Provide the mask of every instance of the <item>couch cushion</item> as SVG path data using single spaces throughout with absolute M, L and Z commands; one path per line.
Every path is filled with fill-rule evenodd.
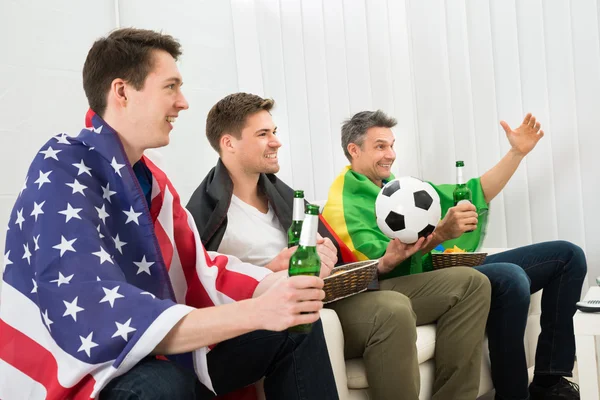
M 433 358 L 435 351 L 435 343 L 436 325 L 433 324 L 426 325 L 417 327 L 417 341 L 416 343 L 419 365 Z M 346 370 L 348 386 L 351 389 L 359 389 L 368 388 L 368 383 L 366 374 L 366 370 L 363 358 L 352 359 L 346 360 Z

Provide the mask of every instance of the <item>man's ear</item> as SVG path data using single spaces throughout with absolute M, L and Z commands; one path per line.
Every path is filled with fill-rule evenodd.
M 221 138 L 219 142 L 221 153 L 225 152 L 234 153 L 236 148 L 235 143 L 236 145 L 236 140 L 232 135 L 228 134 L 224 134 Z
M 357 158 L 359 155 L 361 150 L 359 146 L 355 143 L 349 143 L 347 146 L 348 153 L 350 154 L 353 159 Z
M 123 107 L 125 107 L 127 103 L 127 85 L 125 81 L 120 78 L 112 80 L 110 90 L 110 95 Z

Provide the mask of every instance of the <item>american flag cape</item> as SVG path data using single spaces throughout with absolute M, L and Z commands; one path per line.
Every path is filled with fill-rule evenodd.
M 244 263 L 235 258 L 204 251 L 193 218 L 180 204 L 179 197 L 165 174 L 148 157 L 141 158 L 152 173 L 152 202 L 149 208 L 117 135 L 98 115 L 92 117 L 93 126 L 82 130 L 76 138 L 61 134 L 50 139 L 34 158 L 9 220 L 4 258 L 5 267 L 0 304 L 0 398 L 6 400 L 15 398 L 80 399 L 94 398 L 111 379 L 124 373 L 149 354 L 179 320 L 193 309 L 234 302 L 251 297 L 257 285 L 270 271 Z M 178 363 L 195 370 L 200 381 L 213 391 L 206 359 L 209 347 L 175 357 Z

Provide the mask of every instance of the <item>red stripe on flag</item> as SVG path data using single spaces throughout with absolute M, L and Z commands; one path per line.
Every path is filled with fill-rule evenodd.
M 170 239 L 161 224 L 156 220 L 154 224 L 155 232 L 163 258 L 165 262 L 167 271 L 169 271 L 173 257 L 174 250 L 173 245 Z
M 0 337 L 2 337 L 0 344 L 0 358 L 10 365 L 44 386 L 47 392 L 47 399 L 63 399 L 67 398 L 75 400 L 89 399 L 95 384 L 94 378 L 89 374 L 84 377 L 73 388 L 66 388 L 61 385 L 57 379 L 58 373 L 58 365 L 52 353 L 22 333 L 0 319 Z
M 168 187 L 173 197 L 173 224 L 175 244 L 172 244 L 160 224 L 155 223 L 155 229 L 158 235 L 160 231 L 166 238 L 172 246 L 174 245 L 177 249 L 185 279 L 188 287 L 185 297 L 187 305 L 198 308 L 215 306 L 210 297 L 201 283 L 196 270 L 196 242 L 194 234 L 188 223 L 187 213 L 181 205 L 179 195 L 166 176 L 166 174 L 161 170 L 150 160 L 146 158 L 146 164 L 151 171 L 153 176 L 161 190 L 161 196 L 164 196 L 165 187 Z
M 259 282 L 255 278 L 233 271 L 226 269 L 228 258 L 224 255 L 220 255 L 211 260 L 207 252 L 204 250 L 207 266 L 216 266 L 219 270 L 216 283 L 216 289 L 220 292 L 227 295 L 235 301 L 239 301 L 251 298 Z

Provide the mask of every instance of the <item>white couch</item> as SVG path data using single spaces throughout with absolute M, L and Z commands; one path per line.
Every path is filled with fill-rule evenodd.
M 365 366 L 362 358 L 344 360 L 344 340 L 342 328 L 336 313 L 329 309 L 324 309 L 321 313 L 326 340 L 332 365 L 340 400 L 350 400 L 375 399 L 369 395 Z M 435 334 L 436 330 L 435 324 L 417 327 L 417 342 L 418 356 L 420 367 L 421 389 L 419 398 L 423 400 L 430 399 L 433 381 L 434 365 Z M 540 332 L 541 292 L 532 296 L 525 339 L 525 347 L 530 376 L 533 372 L 533 365 L 538 336 Z M 484 346 L 479 396 L 489 393 L 493 388 L 490 373 L 490 365 L 486 339 Z
M 344 339 L 342 327 L 335 311 L 328 309 L 322 309 L 321 316 L 326 341 L 340 400 L 377 400 L 369 394 L 365 365 L 362 358 L 344 360 Z M 417 327 L 417 345 L 421 383 L 420 400 L 430 399 L 432 390 L 434 369 L 434 356 L 436 333 L 436 324 L 432 324 Z M 533 373 L 535 354 L 538 337 L 540 333 L 541 297 L 541 291 L 531 296 L 528 320 L 524 340 L 530 379 Z M 484 396 L 493 390 L 490 371 L 490 364 L 487 340 L 485 340 L 483 346 L 483 354 L 479 393 L 479 397 Z M 490 254 L 505 250 L 503 249 L 482 249 Z M 264 395 L 259 383 L 259 398 L 264 400 Z
M 365 367 L 362 358 L 344 360 L 344 339 L 341 324 L 335 312 L 329 309 L 324 309 L 321 313 L 325 336 L 332 365 L 340 400 L 351 400 L 374 399 L 369 393 Z M 423 400 L 430 399 L 432 389 L 434 369 L 434 356 L 436 328 L 435 324 L 417 327 L 417 348 L 420 367 L 421 389 L 419 398 Z M 524 340 L 527 360 L 530 376 L 532 375 L 535 357 L 535 352 L 540 331 L 541 297 L 541 291 L 531 297 L 528 321 Z M 493 390 L 490 372 L 490 364 L 486 339 L 484 345 L 479 396 L 483 396 Z M 490 254 L 504 250 L 502 249 L 484 249 Z

